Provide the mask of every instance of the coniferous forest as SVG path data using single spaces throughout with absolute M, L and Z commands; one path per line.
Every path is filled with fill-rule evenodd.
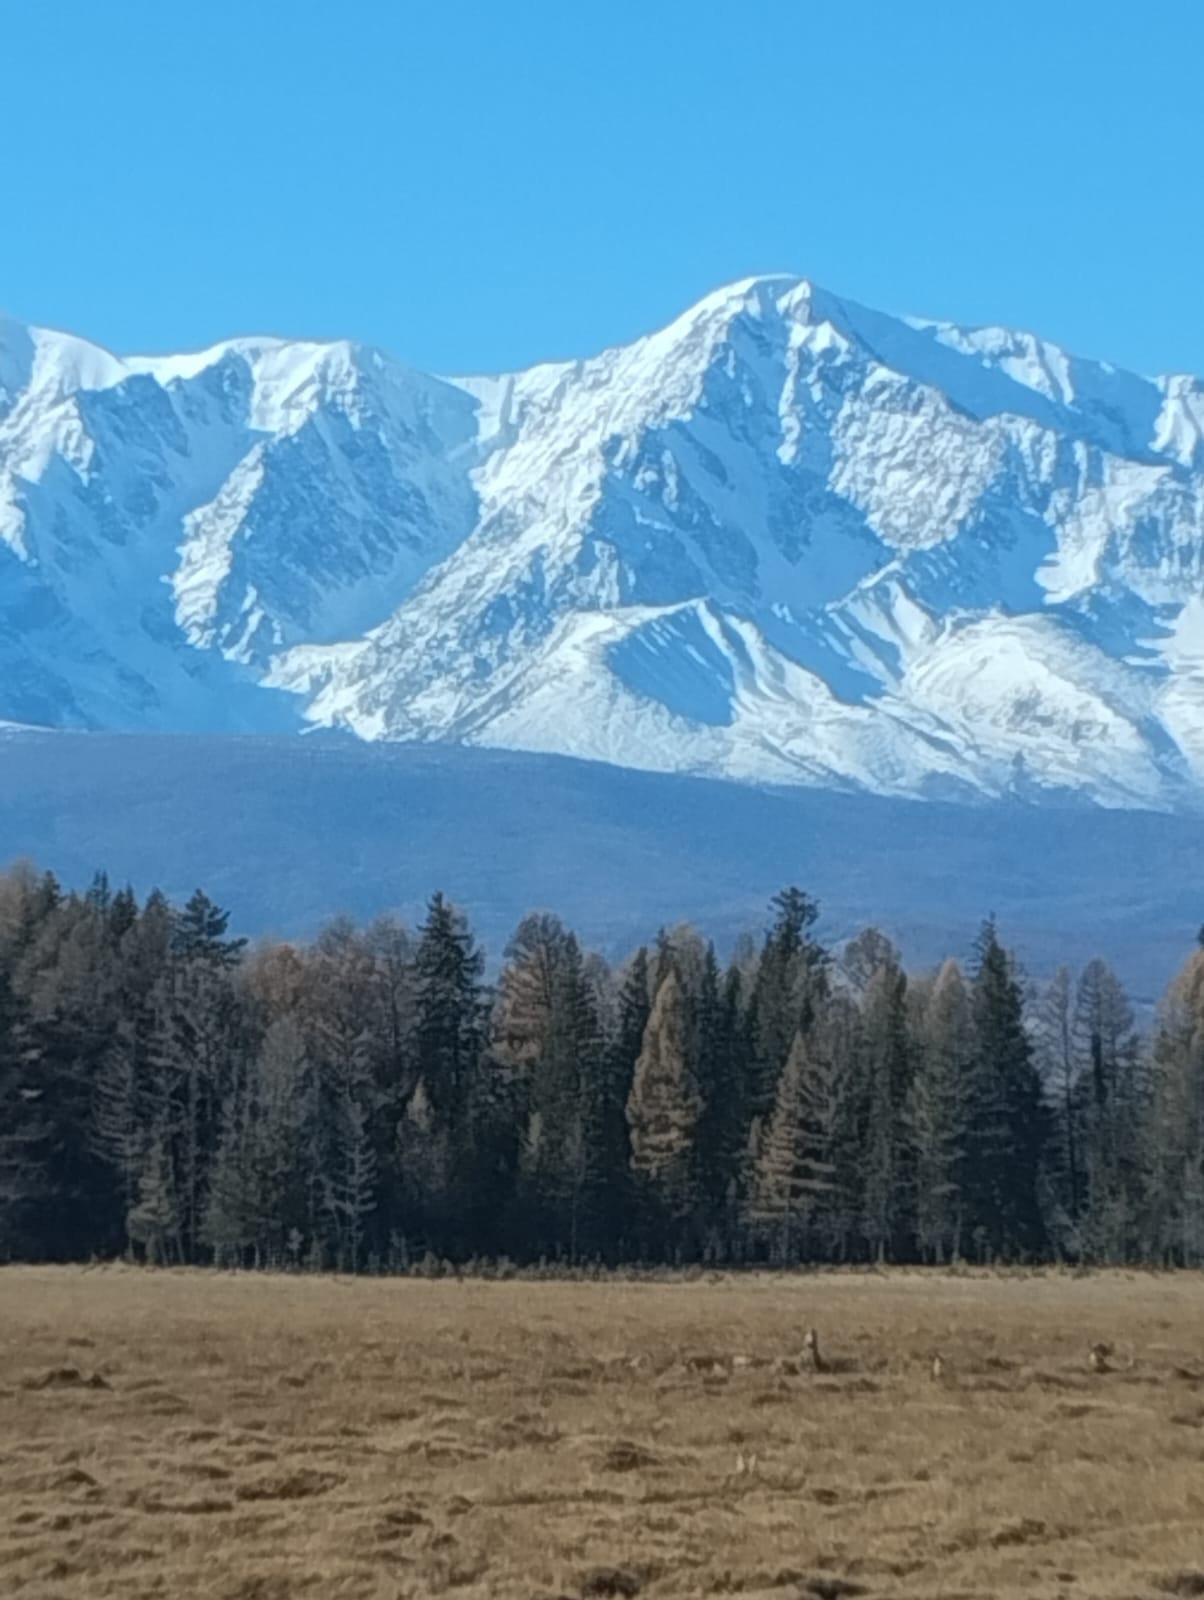
M 0 1261 L 110 1258 L 303 1270 L 440 1271 L 449 1266 L 1061 1261 L 1196 1266 L 1204 1262 L 1204 948 L 1192 952 L 1143 1035 L 1118 978 L 1100 961 L 1031 986 L 988 920 L 968 961 L 907 974 L 891 941 L 873 928 L 833 951 L 816 938 L 818 906 L 796 887 L 776 896 L 761 934 L 744 938 L 725 965 L 692 926 L 671 927 L 617 968 L 585 950 L 553 914 L 529 915 L 514 932 L 493 982 L 464 915 L 437 893 L 416 931 L 387 918 L 364 928 L 336 920 L 312 944 L 247 944 L 227 934 L 228 917 L 199 890 L 182 908 L 97 881 L 80 895 L 22 863 L 0 876 Z

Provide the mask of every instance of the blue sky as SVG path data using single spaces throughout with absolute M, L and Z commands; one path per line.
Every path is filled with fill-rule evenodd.
M 432 371 L 492 370 L 594 350 L 660 325 L 711 288 L 755 271 L 793 271 L 884 309 L 1031 327 L 1080 351 L 1148 371 L 1204 369 L 1204 94 L 1204 3 L 1165 0 L 1156 8 L 1123 0 L 682 0 L 337 0 L 0 0 L 6 150 L 0 248 L 0 308 L 128 350 L 185 349 L 244 331 L 364 338 Z

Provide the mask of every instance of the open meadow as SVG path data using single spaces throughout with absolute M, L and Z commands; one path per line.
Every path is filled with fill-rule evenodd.
M 1193 1276 L 912 1274 L 719 1277 L 649 1283 L 365 1280 L 107 1269 L 0 1269 L 0 1593 L 39 1599 L 283 1600 L 291 1595 L 373 1600 L 452 1593 L 461 1597 L 711 1596 L 1122 1597 L 1204 1593 L 1204 1280 Z M 819 1329 L 824 1371 L 799 1363 L 807 1326 Z M 1087 1353 L 1096 1340 L 1114 1348 L 1093 1371 Z

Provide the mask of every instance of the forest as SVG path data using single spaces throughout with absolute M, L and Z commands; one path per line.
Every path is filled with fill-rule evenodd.
M 247 943 L 228 934 L 228 916 L 199 890 L 182 906 L 113 887 L 99 874 L 87 892 L 65 892 L 53 875 L 21 862 L 0 875 L 0 1262 L 107 1259 L 314 1271 L 411 1272 L 709 1264 L 1060 1262 L 1199 1266 L 1204 1258 L 1204 947 L 1190 952 L 1149 1027 L 1139 1031 L 1121 983 L 1102 961 L 1030 984 L 990 919 L 964 966 L 950 956 L 936 971 L 907 973 L 891 940 L 874 928 L 831 950 L 816 936 L 819 906 L 798 887 L 776 895 L 761 933 L 743 937 L 724 961 L 691 925 L 671 926 L 617 967 L 585 949 L 552 913 L 525 917 L 492 976 L 463 913 L 437 893 L 414 931 L 391 917 L 362 927 L 337 919 L 310 943 Z

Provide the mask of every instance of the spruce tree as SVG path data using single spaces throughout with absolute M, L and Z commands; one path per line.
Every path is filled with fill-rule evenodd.
M 865 1101 L 863 1228 L 870 1254 L 879 1260 L 906 1253 L 908 1246 L 908 1224 L 905 1212 L 911 1186 L 905 1124 L 905 1109 L 911 1081 L 912 1057 L 907 1022 L 906 979 L 892 945 L 884 941 L 879 952 L 880 963 L 868 977 L 862 1006 L 863 1090 Z
M 976 1044 L 968 1144 L 970 1227 L 981 1251 L 993 1259 L 1026 1259 L 1039 1254 L 1045 1241 L 1038 1187 L 1046 1143 L 1047 1122 L 1040 1081 L 1024 1023 L 1021 992 L 1012 961 L 1000 943 L 993 920 L 986 921 L 980 935 L 972 994 Z
M 604 1146 L 605 1052 L 595 998 L 577 941 L 557 924 L 527 931 L 520 947 L 528 953 L 504 973 L 500 1008 L 506 1030 L 504 1045 L 523 1064 L 524 1131 L 520 1159 L 528 1220 L 538 1235 L 543 1253 L 566 1251 L 575 1260 L 582 1246 L 595 1246 L 606 1152 Z
M 437 892 L 428 903 L 427 918 L 420 932 L 415 961 L 415 1025 L 416 1069 L 434 1108 L 456 1137 L 466 1132 L 466 1116 L 472 1079 L 478 1067 L 483 1043 L 483 994 L 481 984 L 484 961 L 462 913 Z
M 1086 966 L 1077 987 L 1073 1028 L 1075 1047 L 1081 1061 L 1081 1118 L 1085 1176 L 1084 1243 L 1091 1258 L 1116 1263 L 1122 1261 L 1130 1248 L 1137 1206 L 1134 1128 L 1143 1111 L 1143 1089 L 1139 1076 L 1139 1056 L 1132 1009 L 1117 977 L 1098 957 Z
M 827 989 L 827 953 L 811 934 L 818 917 L 818 904 L 803 891 L 793 887 L 781 891 L 772 901 L 773 922 L 765 940 L 756 969 L 750 1002 L 755 1054 L 748 1077 L 747 1114 L 767 1119 L 772 1109 L 778 1078 L 797 1032 L 808 1032 Z
M 738 973 L 729 974 L 726 983 L 721 981 L 713 946 L 708 944 L 695 1007 L 696 1059 L 701 1107 L 696 1138 L 698 1174 L 702 1200 L 710 1226 L 724 1239 L 731 1231 L 745 1131 L 743 1080 L 738 1057 L 740 1024 L 740 990 Z
M 602 1253 L 609 1261 L 618 1261 L 626 1250 L 634 1218 L 633 1174 L 628 1102 L 651 1008 L 649 955 L 646 947 L 640 946 L 630 960 L 619 982 L 613 1021 L 603 1049 L 598 1164 L 604 1180 L 598 1203 L 601 1208 L 598 1225 L 603 1238 Z
M 175 918 L 172 935 L 173 952 L 186 960 L 198 960 L 229 968 L 235 966 L 246 944 L 246 939 L 226 937 L 230 914 L 215 905 L 199 887 Z

